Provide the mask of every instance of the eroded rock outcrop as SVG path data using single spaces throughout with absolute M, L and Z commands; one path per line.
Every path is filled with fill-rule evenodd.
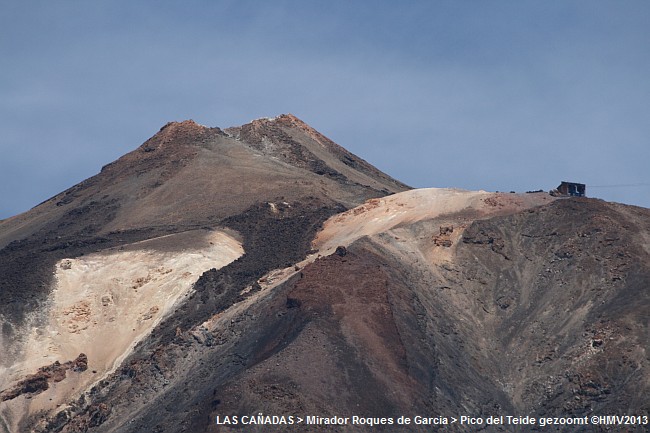
M 88 358 L 84 353 L 80 353 L 76 359 L 61 364 L 58 360 L 47 366 L 39 368 L 37 372 L 26 377 L 10 389 L 0 392 L 0 401 L 5 401 L 14 399 L 22 395 L 32 396 L 40 393 L 46 390 L 50 387 L 50 383 L 60 382 L 66 379 L 68 370 L 75 373 L 85 372 L 88 368 Z

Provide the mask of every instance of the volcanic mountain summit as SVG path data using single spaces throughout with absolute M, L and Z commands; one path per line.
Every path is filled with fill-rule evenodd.
M 437 431 L 439 426 L 349 423 L 232 424 L 250 415 L 320 419 L 337 416 L 396 420 L 401 416 L 434 419 L 499 415 L 579 418 L 589 415 L 649 415 L 650 399 L 648 311 L 650 307 L 650 210 L 584 198 L 556 198 L 544 193 L 506 194 L 450 189 L 411 189 L 344 149 L 291 114 L 225 129 L 204 127 L 192 121 L 171 122 L 134 151 L 103 167 L 101 172 L 20 215 L 0 222 L 0 432 L 263 432 L 270 431 L 403 432 Z M 605 431 L 606 426 L 565 424 L 552 431 Z M 482 425 L 486 432 L 532 430 L 515 425 Z M 452 422 L 439 431 L 462 432 L 469 428 Z M 631 425 L 627 431 L 646 431 L 646 425 Z

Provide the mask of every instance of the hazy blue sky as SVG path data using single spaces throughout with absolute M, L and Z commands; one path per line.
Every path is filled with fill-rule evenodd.
M 256 118 L 291 112 L 348 149 L 409 185 L 511 191 L 555 188 L 562 179 L 587 183 L 590 196 L 650 207 L 650 2 L 646 1 L 325 1 L 16 1 L 0 0 L 0 219 L 23 211 L 98 172 L 101 166 L 137 147 L 168 121 L 191 118 L 204 125 L 225 127 L 242 124 Z M 591 188 L 626 184 L 637 186 Z

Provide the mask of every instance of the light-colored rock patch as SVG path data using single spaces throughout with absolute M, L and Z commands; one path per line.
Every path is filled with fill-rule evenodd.
M 56 361 L 63 362 L 74 359 L 81 353 L 88 355 L 88 370 L 82 373 L 68 374 L 68 378 L 52 386 L 47 390 L 28 399 L 22 396 L 4 403 L 3 415 L 10 411 L 12 421 L 17 422 L 22 416 L 43 410 L 48 411 L 68 402 L 71 398 L 116 369 L 137 343 L 147 336 L 162 319 L 174 310 L 191 291 L 194 283 L 202 273 L 210 269 L 223 267 L 243 255 L 243 248 L 237 240 L 225 233 L 208 231 L 200 243 L 186 242 L 195 235 L 178 234 L 130 245 L 125 248 L 113 249 L 76 258 L 58 261 L 55 272 L 56 285 L 49 297 L 45 325 L 33 328 L 26 339 L 22 359 L 3 371 L 0 383 L 3 389 L 44 366 Z
M 322 255 L 328 255 L 339 245 L 345 246 L 364 236 L 368 236 L 384 232 L 404 223 L 411 223 L 437 217 L 446 214 L 456 213 L 468 208 L 477 208 L 482 206 L 481 199 L 493 195 L 484 191 L 468 191 L 456 189 L 430 188 L 407 191 L 382 198 L 369 200 L 365 204 L 330 218 L 319 233 L 313 243 Z
M 327 220 L 313 242 L 314 248 L 318 249 L 321 255 L 329 255 L 339 246 L 347 246 L 363 236 L 370 236 L 382 233 L 404 224 L 411 224 L 421 221 L 453 215 L 466 211 L 475 213 L 474 218 L 477 212 L 484 217 L 495 215 L 512 213 L 519 210 L 545 204 L 554 199 L 547 194 L 510 194 L 442 188 L 426 188 L 407 191 L 381 198 L 368 200 L 365 204 L 334 216 Z M 456 238 L 461 234 L 457 230 L 452 237 Z

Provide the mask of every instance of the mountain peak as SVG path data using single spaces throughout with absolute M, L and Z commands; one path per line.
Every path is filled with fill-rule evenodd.
M 160 128 L 160 131 L 167 130 L 189 129 L 206 128 L 206 126 L 198 124 L 198 123 L 191 119 L 180 121 L 170 121 Z
M 200 134 L 208 130 L 215 129 L 199 124 L 193 120 L 189 119 L 178 122 L 176 121 L 169 122 L 160 128 L 159 132 L 152 137 L 153 138 L 159 136 L 165 139 L 175 139 L 181 136 L 193 135 Z
M 244 125 L 227 128 L 226 131 L 234 135 L 242 131 L 256 131 L 261 133 L 262 135 L 278 128 L 293 128 L 309 132 L 311 136 L 317 131 L 293 114 L 288 113 L 272 117 L 263 117 L 255 119 Z
M 175 147 L 192 144 L 203 141 L 207 136 L 215 133 L 220 134 L 224 133 L 218 128 L 211 128 L 200 124 L 190 119 L 178 122 L 173 121 L 166 124 L 153 136 L 140 146 L 140 150 L 146 152 L 151 152 L 163 148 L 168 143 L 173 143 Z
M 281 114 L 273 117 L 261 117 L 253 120 L 248 123 L 254 123 L 258 124 L 271 123 L 277 122 L 287 124 L 299 124 L 306 125 L 306 123 L 294 115 L 290 113 Z
M 260 119 L 239 127 L 229 128 L 225 132 L 219 128 L 203 126 L 192 120 L 169 122 L 137 148 L 102 167 L 100 173 L 54 196 L 23 216 L 27 220 L 38 219 L 42 213 L 70 222 L 72 215 L 88 215 L 88 234 L 140 228 L 149 225 L 164 226 L 190 224 L 204 224 L 237 214 L 252 205 L 281 195 L 288 200 L 299 200 L 314 196 L 328 203 L 338 203 L 352 208 L 367 199 L 405 190 L 407 187 L 334 143 L 325 145 L 329 141 L 294 115 L 284 114 L 272 119 Z M 0 238 L 0 247 L 16 239 L 8 235 Z M 92 216 L 88 210 L 91 203 L 98 215 Z

